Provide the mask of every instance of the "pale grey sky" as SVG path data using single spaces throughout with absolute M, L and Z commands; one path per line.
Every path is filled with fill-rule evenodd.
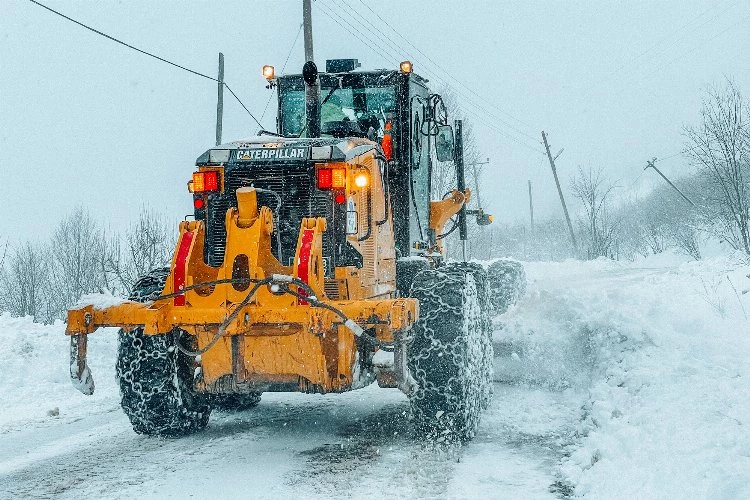
M 683 148 L 682 127 L 698 120 L 702 90 L 729 77 L 750 97 L 750 4 L 746 1 L 515 1 L 411 2 L 384 0 L 366 2 L 383 20 L 373 15 L 360 0 L 317 0 L 313 2 L 316 61 L 322 67 L 326 58 L 357 57 L 365 68 L 394 67 L 407 58 L 441 90 L 446 79 L 454 88 L 489 160 L 481 197 L 501 221 L 528 217 L 527 179 L 534 183 L 537 217 L 559 214 L 559 202 L 539 138 L 542 128 L 549 134 L 553 152 L 566 148 L 557 162 L 565 189 L 578 165 L 604 168 L 622 187 L 622 197 L 659 182 L 649 173 L 639 177 L 647 158 L 671 155 Z M 136 53 L 62 19 L 25 0 L 0 1 L 0 168 L 4 214 L 0 221 L 0 239 L 44 238 L 75 205 L 89 206 L 107 225 L 128 225 L 143 203 L 177 218 L 192 211 L 186 187 L 196 157 L 213 144 L 217 85 Z M 301 1 L 238 1 L 208 2 L 99 1 L 46 1 L 50 7 L 134 45 L 201 72 L 215 75 L 219 50 L 226 55 L 226 80 L 259 118 L 270 95 L 259 72 L 264 63 L 282 67 L 301 23 Z M 258 128 L 228 93 L 225 97 L 224 140 L 254 135 Z M 287 72 L 298 72 L 303 62 L 302 36 L 288 59 Z M 678 156 L 661 164 L 666 174 L 677 176 L 688 168 Z M 360 39 L 356 38 L 328 16 L 341 11 Z M 262 122 L 272 129 L 274 112 L 272 103 Z M 367 17 L 372 26 L 352 13 L 350 7 Z M 374 26 L 383 31 L 381 37 L 368 33 Z M 405 38 L 392 33 L 384 20 Z

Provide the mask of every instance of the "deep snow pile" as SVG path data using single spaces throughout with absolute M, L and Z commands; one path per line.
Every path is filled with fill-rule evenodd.
M 95 379 L 96 391 L 93 396 L 85 396 L 74 389 L 69 378 L 69 337 L 64 335 L 65 326 L 61 321 L 51 325 L 35 324 L 30 317 L 16 319 L 5 313 L 0 315 L 0 399 L 2 406 L 0 413 L 0 433 L 26 425 L 31 422 L 37 424 L 52 423 L 60 419 L 79 418 L 81 414 L 87 414 L 110 410 L 118 405 L 119 395 L 114 376 L 114 364 L 116 356 L 116 329 L 103 329 L 90 336 L 88 361 Z
M 577 435 L 560 467 L 560 480 L 571 488 L 574 495 L 595 498 L 750 498 L 750 324 L 745 316 L 750 312 L 750 268 L 727 257 L 698 262 L 687 262 L 661 257 L 632 264 L 605 261 L 525 264 L 530 283 L 528 296 L 500 320 L 495 337 L 497 351 L 496 378 L 508 381 L 543 385 L 549 388 L 588 387 L 589 395 Z

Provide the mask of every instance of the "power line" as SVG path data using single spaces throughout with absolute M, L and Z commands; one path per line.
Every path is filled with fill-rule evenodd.
M 398 31 L 392 27 L 389 23 L 367 4 L 362 0 L 358 1 L 363 5 L 379 19 L 392 31 L 400 38 L 446 75 L 477 97 L 484 101 L 490 106 L 494 108 L 501 113 L 521 124 L 522 124 L 531 129 L 535 129 L 535 127 L 507 112 L 495 104 L 484 99 L 473 89 L 447 71 L 431 58 L 407 39 Z M 532 135 L 532 139 L 536 140 Z
M 526 137 L 534 142 L 538 143 L 535 137 L 518 128 L 506 120 L 490 112 L 487 108 L 492 107 L 507 115 L 512 116 L 485 99 L 465 84 L 448 73 L 430 58 L 397 32 L 380 16 L 376 14 L 388 27 L 428 59 L 439 70 L 432 70 L 426 64 L 424 72 L 427 76 L 431 76 L 440 82 L 462 99 L 475 110 L 473 116 L 477 118 L 477 112 L 483 114 L 491 120 L 499 122 L 516 133 Z M 381 34 L 380 30 L 348 4 L 342 0 L 347 9 L 359 18 L 364 19 L 370 28 L 353 18 L 350 21 L 358 23 L 360 27 L 381 40 L 385 44 L 415 61 L 408 52 L 387 37 Z M 504 130 L 477 119 L 479 123 L 491 128 L 517 143 L 538 153 L 543 154 L 541 150 L 531 146 Z M 465 88 L 481 101 L 477 101 L 464 91 L 448 82 L 440 73 L 446 74 Z M 348 29 L 355 37 L 357 34 Z M 331 0 L 340 5 L 337 0 Z
M 178 68 L 195 75 L 219 83 L 218 79 L 168 60 L 152 53 L 134 46 L 94 28 L 70 17 L 39 2 L 35 0 L 28 0 L 32 3 L 49 11 L 96 34 L 135 51 L 153 58 L 157 60 Z M 226 82 L 222 83 L 256 123 L 262 128 L 261 124 L 229 86 Z
M 296 45 L 303 28 L 303 24 L 301 23 L 297 33 L 288 53 L 288 54 L 282 67 L 281 72 L 283 74 L 293 51 Z M 262 120 L 265 115 L 269 105 L 273 97 L 273 94 L 271 94 L 267 101 L 260 119 Z
M 433 76 L 466 100 L 466 103 L 476 110 L 471 115 L 475 118 L 477 122 L 493 130 L 511 140 L 539 154 L 544 154 L 541 150 L 529 145 L 522 140 L 494 125 L 481 120 L 476 113 L 477 111 L 482 113 L 490 118 L 490 120 L 496 120 L 501 122 L 518 133 L 535 140 L 532 136 L 526 134 L 504 120 L 490 113 L 486 108 L 487 102 L 478 104 L 459 89 L 452 86 L 446 79 L 441 77 L 435 72 L 425 66 L 425 73 L 429 76 Z M 365 35 L 364 31 L 384 41 L 375 27 L 375 33 L 369 28 L 352 18 L 350 20 L 358 23 L 361 30 L 357 31 L 353 25 L 352 28 L 336 19 L 328 6 L 320 9 L 323 13 L 385 60 L 390 60 L 393 56 L 384 54 L 381 49 L 373 46 L 374 43 L 377 47 L 378 42 L 369 36 Z M 397 52 L 408 55 L 402 48 L 392 42 L 386 42 L 386 44 L 394 47 Z M 317 2 L 316 5 L 322 8 L 322 2 Z M 456 103 L 460 110 L 460 103 Z M 366 37 L 365 41 L 360 35 Z M 374 27 L 372 23 L 367 23 Z
M 335 15 L 327 6 L 323 6 L 322 2 L 316 2 L 316 4 L 324 14 L 332 20 L 338 25 L 368 47 L 387 62 L 394 61 L 393 56 L 389 56 L 383 53 L 377 46 L 377 42 L 373 42 L 370 38 L 361 33 L 367 40 L 366 42 L 357 32 L 350 28 L 344 23 L 340 22 L 335 16 Z
M 662 43 L 666 42 L 675 35 L 679 34 L 694 22 L 702 17 L 712 10 L 718 7 L 718 5 L 713 5 L 692 18 L 677 29 L 672 31 L 667 35 L 659 39 L 657 42 L 641 52 L 633 58 L 623 63 L 610 74 L 610 77 L 624 68 L 640 59 L 641 57 L 659 47 Z M 665 48 L 672 46 L 676 42 L 680 40 L 683 36 L 679 36 L 668 45 Z M 661 53 L 660 51 L 655 54 Z
M 689 50 L 683 52 L 670 60 L 665 64 L 648 74 L 649 75 L 662 71 L 667 67 L 673 64 L 688 55 L 704 47 L 709 43 L 739 25 L 747 23 L 747 18 L 741 18 L 741 19 L 727 27 L 718 33 L 706 40 L 694 46 Z
M 249 110 L 245 105 L 235 93 L 229 86 L 225 81 L 224 85 L 227 89 L 237 101 L 253 119 L 258 125 L 262 129 L 264 129 L 262 125 Z
M 658 72 L 662 72 L 665 68 L 672 65 L 678 60 L 695 51 L 744 21 L 740 20 L 714 36 L 689 50 L 685 51 L 670 60 L 659 62 L 661 56 L 667 55 L 667 49 L 674 46 L 685 38 L 686 34 L 682 34 L 654 53 L 651 62 L 656 64 L 657 68 L 644 74 L 637 74 L 639 67 L 635 67 L 620 79 L 620 83 L 640 77 L 641 78 L 652 76 Z M 739 2 L 735 1 L 725 6 L 722 11 L 698 24 L 694 29 L 696 30 L 702 28 L 723 16 Z M 681 28 L 673 32 L 672 35 L 680 33 L 685 28 L 716 7 L 711 7 L 697 16 L 686 24 Z M 663 42 L 667 41 L 671 35 L 662 39 L 653 46 L 640 54 L 629 63 L 635 62 L 642 55 L 658 47 Z M 625 65 L 621 66 L 610 75 L 610 77 L 628 64 L 627 62 Z M 619 93 L 625 92 L 623 88 Z

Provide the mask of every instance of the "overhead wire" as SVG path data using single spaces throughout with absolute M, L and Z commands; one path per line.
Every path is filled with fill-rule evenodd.
M 293 51 L 296 46 L 297 42 L 302 31 L 304 25 L 301 23 L 298 30 L 293 42 L 282 67 L 281 72 L 283 74 Z M 273 94 L 270 94 L 265 106 L 262 114 L 260 120 L 263 120 L 271 101 L 273 98 Z
M 724 29 L 707 39 L 694 46 L 690 49 L 685 51 L 669 60 L 658 68 L 648 73 L 649 76 L 655 73 L 663 71 L 667 67 L 672 65 L 681 59 L 690 54 L 704 47 L 709 43 L 723 35 L 732 29 L 742 24 L 746 24 L 749 18 L 745 17 L 746 18 L 741 18 L 736 22 L 728 26 Z
M 380 49 L 377 47 L 377 43 L 362 33 L 359 34 L 354 30 L 348 27 L 346 23 L 342 23 L 330 9 L 321 2 L 316 2 L 315 5 L 328 17 L 343 29 L 345 30 L 364 44 L 385 61 L 388 63 L 395 61 L 394 57 L 386 54 Z M 363 37 L 367 39 L 367 41 L 363 39 Z
M 166 59 L 148 51 L 141 49 L 90 26 L 70 17 L 35 0 L 29 0 L 30 2 L 51 12 L 58 16 L 84 28 L 94 33 L 130 49 L 187 72 L 194 75 L 219 83 L 218 79 L 195 70 L 189 68 Z M 257 124 L 263 128 L 260 122 L 252 113 L 226 82 L 222 81 L 221 83 L 231 94 Z
M 660 60 L 661 56 L 666 54 L 667 49 L 672 47 L 685 38 L 685 34 L 680 35 L 659 50 L 654 53 L 655 58 L 651 59 L 647 64 L 656 64 L 656 68 L 646 73 L 638 72 L 639 68 L 638 65 L 624 75 L 619 80 L 620 83 L 628 81 L 634 78 L 641 78 L 650 76 L 659 72 L 663 72 L 666 67 L 670 66 L 680 59 L 697 50 L 708 43 L 746 20 L 740 20 L 714 36 L 689 50 L 683 52 L 679 55 L 666 62 Z M 739 3 L 737 0 L 725 5 L 722 11 L 698 24 L 693 30 L 697 30 L 703 27 L 725 15 L 733 7 Z M 616 74 L 619 70 L 633 62 L 643 54 L 648 52 L 656 48 L 671 37 L 671 35 L 662 39 L 654 45 L 629 62 L 622 65 L 609 76 Z M 697 16 L 687 23 L 681 28 L 672 32 L 673 35 L 681 33 L 685 27 L 689 26 L 696 20 L 701 18 L 708 12 L 718 7 L 714 5 Z M 620 94 L 626 90 L 624 89 L 617 93 Z
M 611 72 L 610 76 L 614 75 L 624 68 L 630 65 L 648 53 L 659 47 L 664 42 L 668 41 L 675 35 L 680 33 L 694 22 L 719 6 L 718 4 L 714 4 L 689 20 L 689 21 L 685 23 L 679 28 L 660 38 L 657 42 L 641 52 L 631 59 L 623 63 Z M 674 45 L 675 42 L 680 40 L 682 37 L 678 37 L 669 45 L 667 47 Z
M 473 89 L 446 70 L 410 41 L 388 23 L 379 13 L 374 10 L 366 3 L 362 0 L 357 0 L 381 21 L 393 32 L 406 43 L 419 53 L 428 61 L 450 78 L 480 99 L 486 100 Z M 535 129 L 533 126 L 509 113 L 492 102 L 487 102 L 487 104 L 506 116 L 531 129 Z
M 440 82 L 459 96 L 473 109 L 472 113 L 479 123 L 501 134 L 507 138 L 539 154 L 544 154 L 541 150 L 534 147 L 496 125 L 477 119 L 480 113 L 491 120 L 499 122 L 516 133 L 532 140 L 535 144 L 540 143 L 536 138 L 489 111 L 486 107 L 491 104 L 479 96 L 483 102 L 477 102 L 463 90 L 457 88 L 453 85 L 437 71 L 428 66 L 424 66 L 424 73 Z M 365 31 L 374 37 L 379 39 L 382 44 L 387 45 L 398 53 L 411 57 L 407 51 L 384 35 L 375 25 L 360 14 L 343 0 L 343 5 L 357 17 L 364 20 L 369 27 L 351 16 L 350 21 L 358 24 L 361 29 L 356 31 L 346 28 L 350 33 L 372 48 L 373 39 L 368 36 L 369 43 L 364 42 L 357 34 Z M 464 107 L 460 103 L 456 103 L 459 108 Z M 338 0 L 331 0 L 339 6 Z M 387 58 L 378 50 L 382 57 Z M 333 15 L 326 12 L 329 17 Z M 322 1 L 315 4 L 320 5 Z M 433 65 L 438 66 L 434 61 Z

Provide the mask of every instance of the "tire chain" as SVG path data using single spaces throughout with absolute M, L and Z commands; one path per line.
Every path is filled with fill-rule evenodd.
M 455 266 L 447 266 L 439 270 L 423 271 L 416 276 L 410 294 L 420 300 L 420 318 L 414 326 L 408 350 L 409 369 L 418 386 L 410 397 L 412 416 L 417 434 L 439 442 L 453 442 L 471 439 L 475 435 L 481 409 L 489 396 L 488 380 L 487 352 L 487 331 L 489 323 L 482 308 L 483 299 L 478 291 L 472 271 Z
M 492 339 L 493 334 L 492 317 L 492 298 L 490 294 L 489 281 L 487 273 L 481 265 L 475 263 L 460 262 L 449 265 L 451 268 L 471 273 L 474 279 L 479 297 L 481 312 L 481 329 L 482 333 L 481 344 L 481 360 L 482 386 L 481 405 L 482 409 L 487 409 L 491 402 L 494 389 L 492 382 L 494 378 L 494 353 Z
M 491 292 L 490 297 L 492 306 L 495 314 L 501 314 L 507 311 L 510 306 L 516 304 L 521 297 L 526 293 L 527 281 L 525 271 L 522 264 L 516 261 L 505 259 L 501 259 L 490 264 L 487 269 L 488 281 L 488 288 Z
M 158 335 L 145 335 L 142 328 L 135 328 L 129 333 L 121 329 L 118 334 L 118 356 L 116 371 L 121 393 L 121 405 L 136 432 L 144 434 L 154 434 L 172 436 L 183 434 L 206 427 L 210 413 L 210 408 L 200 395 L 191 393 L 189 385 L 192 381 L 192 367 L 180 358 L 175 344 L 181 332 L 177 331 Z M 145 302 L 153 300 L 160 295 L 169 274 L 169 268 L 161 268 L 152 271 L 137 281 L 129 297 L 132 301 Z

